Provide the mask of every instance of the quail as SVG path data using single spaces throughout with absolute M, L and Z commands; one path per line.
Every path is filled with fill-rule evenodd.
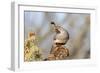
M 53 39 L 54 43 L 54 44 L 59 45 L 65 45 L 69 39 L 69 34 L 66 29 L 65 29 L 62 27 L 57 25 L 53 22 L 50 23 L 54 26 L 54 29 L 56 33 L 55 37 L 54 35 L 54 41 Z
M 53 44 L 53 46 L 52 47 L 49 55 L 48 58 L 44 59 L 45 61 L 48 60 L 62 60 L 66 58 L 68 55 L 69 57 L 69 50 L 68 49 L 63 47 L 62 45 L 65 45 L 69 39 L 69 34 L 66 29 L 65 29 L 62 27 L 57 25 L 53 22 L 51 22 L 51 26 L 52 24 L 56 33 L 54 37 Z
M 53 22 L 50 23 L 53 25 L 53 26 L 56 33 L 54 37 L 53 44 L 52 48 L 51 49 L 50 54 L 54 54 L 58 52 L 60 53 L 62 48 L 63 48 L 63 52 L 64 51 L 68 50 L 66 53 L 67 57 L 69 53 L 68 51 L 70 50 L 67 49 L 62 47 L 62 45 L 65 45 L 69 39 L 69 34 L 66 29 L 65 29 L 62 27 L 57 25 Z M 59 48 L 60 48 L 60 52 L 58 49 Z M 63 54 L 65 52 L 61 53 Z M 58 47 L 58 48 L 57 48 L 57 47 Z

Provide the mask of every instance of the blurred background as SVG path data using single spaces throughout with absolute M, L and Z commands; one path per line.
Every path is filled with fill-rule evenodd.
M 68 42 L 66 43 L 65 48 L 66 46 L 69 50 L 69 52 L 70 56 L 65 59 L 85 59 L 90 58 L 90 14 L 84 13 L 86 14 L 82 13 L 66 13 L 60 12 L 62 13 L 56 12 L 41 12 L 29 11 L 25 11 L 24 14 L 24 25 L 25 23 L 24 30 L 24 38 L 27 39 L 29 31 L 30 32 L 35 32 L 37 36 L 39 39 L 37 45 L 41 48 L 43 56 L 45 59 L 48 56 L 52 46 L 53 42 L 53 37 L 55 33 L 53 30 L 52 26 L 51 26 L 50 22 L 53 21 L 58 25 L 64 28 L 68 31 L 70 38 Z

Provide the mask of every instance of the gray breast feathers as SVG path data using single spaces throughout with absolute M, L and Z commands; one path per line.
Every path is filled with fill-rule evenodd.
M 66 44 L 69 39 L 69 33 L 66 31 L 68 30 L 66 30 L 62 27 L 58 26 L 60 27 L 56 29 L 60 32 L 58 33 L 57 31 L 55 36 L 54 39 L 54 43 L 61 43 Z

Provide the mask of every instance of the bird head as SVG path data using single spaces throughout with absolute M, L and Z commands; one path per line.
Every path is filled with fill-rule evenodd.
M 60 33 L 59 28 L 60 27 L 56 25 L 55 22 L 51 22 L 51 24 L 53 27 L 55 32 Z

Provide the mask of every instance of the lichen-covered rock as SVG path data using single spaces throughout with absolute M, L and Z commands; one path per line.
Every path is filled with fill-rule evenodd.
M 69 56 L 69 50 L 68 49 L 61 46 L 57 47 L 54 47 L 52 51 L 49 55 L 47 59 L 48 60 L 62 60 L 66 59 L 67 56 Z

